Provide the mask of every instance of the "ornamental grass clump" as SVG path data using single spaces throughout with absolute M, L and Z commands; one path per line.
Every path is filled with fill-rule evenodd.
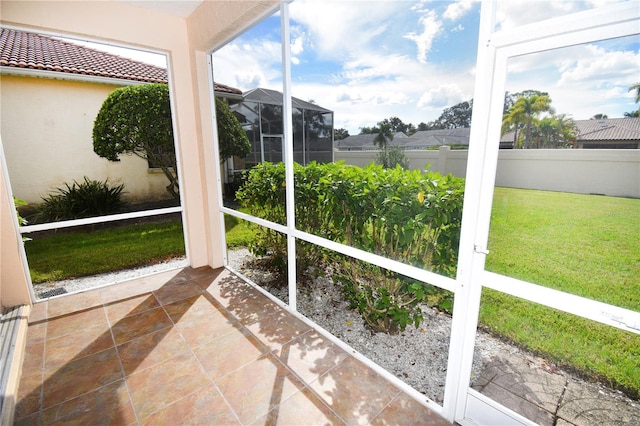
M 456 268 L 464 184 L 462 179 L 430 172 L 404 170 L 400 167 L 388 169 L 373 164 L 364 168 L 332 163 L 326 164 L 312 163 L 304 167 L 295 164 L 294 173 L 297 229 L 412 265 L 449 276 L 454 276 Z M 376 330 L 391 332 L 403 329 L 409 324 L 419 325 L 422 319 L 418 305 L 433 291 L 431 287 L 357 260 L 336 256 L 330 256 L 318 246 L 301 242 L 297 254 L 300 272 L 310 265 L 320 265 L 323 260 L 331 260 L 335 279 L 343 284 L 346 296 L 353 308 L 358 309 L 367 323 Z M 283 164 L 262 163 L 249 171 L 246 182 L 237 194 L 237 198 L 250 213 L 277 223 L 285 224 L 285 185 Z M 261 227 L 251 249 L 255 254 L 271 257 L 276 265 L 286 268 L 286 238 L 277 232 Z
M 121 196 L 124 190 L 124 184 L 111 185 L 108 180 L 102 181 L 92 180 L 84 176 L 84 181 L 79 183 L 75 181 L 71 184 L 65 182 L 64 187 L 57 188 L 55 192 L 43 198 L 43 203 L 39 206 L 38 221 L 42 222 L 67 220 L 112 214 L 120 211 L 124 205 Z

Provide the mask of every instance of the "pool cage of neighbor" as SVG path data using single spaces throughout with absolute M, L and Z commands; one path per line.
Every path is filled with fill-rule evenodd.
M 281 92 L 262 88 L 257 88 L 245 93 L 241 102 L 231 105 L 231 109 L 239 120 L 249 139 L 252 146 L 250 154 L 242 161 L 235 160 L 234 169 L 248 169 L 262 162 L 270 162 L 275 163 L 283 161 L 283 96 Z M 293 151 L 294 161 L 302 165 L 315 161 L 319 163 L 333 162 L 333 112 L 318 105 L 292 97 Z

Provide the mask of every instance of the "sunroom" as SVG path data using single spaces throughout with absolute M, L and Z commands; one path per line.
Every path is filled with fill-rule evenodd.
M 8 332 L 2 334 L 8 349 L 3 353 L 2 424 L 22 424 L 66 422 L 92 423 L 102 419 L 118 424 L 204 423 L 219 424 L 371 424 L 534 424 L 543 422 L 522 406 L 507 406 L 497 396 L 471 387 L 482 294 L 489 291 L 507 295 L 525 304 L 560 313 L 618 332 L 637 350 L 639 343 L 640 314 L 632 308 L 611 302 L 605 296 L 585 296 L 555 289 L 549 284 L 488 270 L 484 263 L 490 252 L 488 245 L 505 88 L 511 60 L 592 42 L 638 35 L 640 13 L 634 1 L 564 10 L 554 17 L 531 15 L 526 23 L 496 25 L 508 2 L 482 1 L 479 10 L 477 49 L 474 56 L 474 107 L 464 199 L 455 276 L 448 276 L 296 228 L 296 184 L 293 165 L 313 161 L 313 136 L 330 144 L 337 109 L 325 103 L 317 123 L 318 133 L 296 143 L 296 112 L 292 94 L 298 83 L 296 65 L 299 51 L 291 39 L 300 29 L 292 25 L 291 11 L 313 17 L 315 8 L 329 8 L 333 17 L 344 16 L 363 34 L 363 39 L 331 40 L 332 28 L 324 26 L 324 40 L 360 47 L 368 28 L 357 26 L 358 15 L 346 15 L 345 2 L 334 3 L 258 1 L 129 2 L 3 1 L 0 6 L 2 26 L 144 50 L 166 55 L 180 187 L 180 207 L 189 266 L 106 287 L 36 303 L 5 163 L 2 153 L 0 295 Z M 424 395 L 300 313 L 297 303 L 300 283 L 296 282 L 297 242 L 315 245 L 451 293 L 453 300 L 443 384 L 439 395 Z M 282 126 L 273 132 L 281 141 L 286 176 L 285 221 L 280 224 L 224 206 L 212 82 L 224 83 L 220 52 L 238 36 L 268 20 L 278 21 L 277 44 L 267 43 L 259 47 L 278 50 L 282 101 Z M 287 242 L 287 300 L 280 300 L 231 269 L 225 239 L 225 214 L 281 234 Z M 359 1 L 356 9 L 394 27 L 396 2 L 365 4 Z M 409 7 L 426 26 L 432 14 L 418 4 Z M 400 95 L 375 76 L 373 84 L 389 95 Z M 550 409 L 551 423 L 563 421 L 559 405 Z M 359 62 L 350 71 L 364 78 L 369 70 Z M 404 64 L 399 54 L 387 68 L 388 73 Z M 403 37 L 426 49 L 418 33 Z M 336 76 L 335 70 L 319 69 L 322 76 Z M 531 405 L 553 405 L 550 401 L 524 401 Z M 333 159 L 322 149 L 325 162 Z

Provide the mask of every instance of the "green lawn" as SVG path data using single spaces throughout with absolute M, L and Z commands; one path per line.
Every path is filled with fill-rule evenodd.
M 25 247 L 29 264 L 32 281 L 37 283 L 96 274 L 151 264 L 174 257 L 185 255 L 182 225 L 180 221 L 155 224 L 135 225 L 121 228 L 100 230 L 84 233 L 63 233 L 26 242 Z
M 640 200 L 536 191 L 497 188 L 495 193 L 486 269 L 640 312 Z M 493 332 L 561 364 L 625 389 L 636 397 L 640 389 L 640 336 L 588 321 L 493 291 L 484 289 L 480 316 L 482 324 Z M 182 228 L 179 222 L 160 224 L 142 225 L 82 234 L 63 234 L 25 243 L 34 283 L 133 267 L 184 254 Z M 253 228 L 246 222 L 225 214 L 226 235 L 229 248 L 246 246 L 253 236 Z
M 489 252 L 485 269 L 640 312 L 640 200 L 598 196 L 498 188 L 495 193 L 489 240 Z M 585 374 L 625 388 L 630 394 L 637 396 L 640 389 L 640 336 L 579 318 L 493 291 L 484 289 L 480 316 L 482 324 L 494 332 L 566 366 L 570 366 Z

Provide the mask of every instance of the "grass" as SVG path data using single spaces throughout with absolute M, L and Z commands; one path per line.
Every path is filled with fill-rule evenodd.
M 227 214 L 225 214 L 225 223 L 227 247 L 230 248 L 246 247 L 254 237 L 255 233 L 255 229 L 249 222 Z
M 486 266 L 488 270 L 640 312 L 640 200 L 526 190 L 496 188 Z M 586 375 L 624 389 L 629 395 L 637 397 L 640 392 L 640 336 L 589 321 L 485 288 L 483 292 L 480 316 L 483 327 L 532 351 Z M 185 255 L 181 223 L 174 223 L 143 225 L 86 234 L 65 234 L 27 242 L 26 247 L 34 282 L 85 275 L 133 267 L 174 256 Z M 248 222 L 225 214 L 226 236 L 229 248 L 247 246 L 255 232 Z
M 490 253 L 487 257 L 486 269 L 495 272 L 640 312 L 640 200 L 597 196 L 500 188 L 496 188 L 489 238 Z M 483 292 L 480 321 L 493 332 L 565 366 L 623 389 L 636 398 L 640 390 L 640 336 L 596 323 L 494 291 L 485 288 Z
M 185 250 L 181 221 L 156 224 L 136 225 L 113 229 L 106 229 L 85 233 L 77 233 L 59 234 L 29 241 L 25 245 L 32 281 L 36 283 L 77 277 L 102 273 L 156 263 L 163 260 L 185 255 Z

